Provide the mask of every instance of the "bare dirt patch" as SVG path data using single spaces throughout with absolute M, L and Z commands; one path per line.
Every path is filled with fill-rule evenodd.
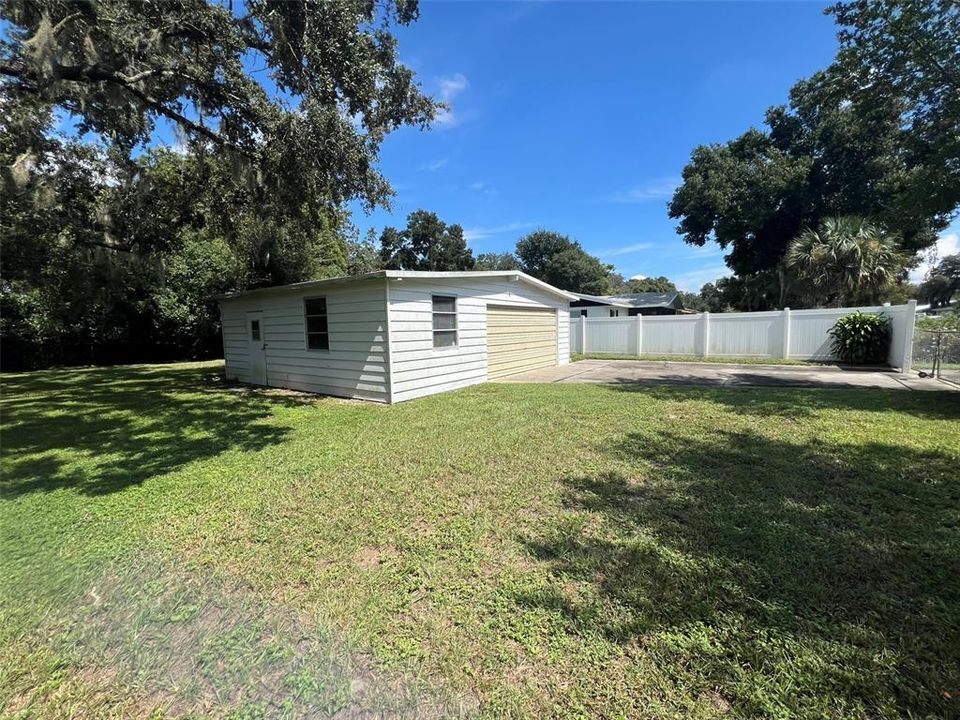
M 400 554 L 397 548 L 390 546 L 384 547 L 364 546 L 354 555 L 354 563 L 358 568 L 365 569 L 372 569 L 396 559 Z

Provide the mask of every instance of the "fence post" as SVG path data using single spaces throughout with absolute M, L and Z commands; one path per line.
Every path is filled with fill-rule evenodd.
M 904 337 L 904 343 L 901 367 L 901 373 L 906 374 L 910 373 L 912 366 L 912 361 L 913 339 L 915 328 L 917 299 L 910 299 L 907 304 L 906 309 L 908 316 L 906 319 Z
M 635 351 L 638 358 L 642 355 L 642 339 L 643 325 L 642 321 L 643 317 L 639 312 L 635 317 L 635 337 L 636 341 L 635 346 Z
M 587 317 L 581 314 L 580 321 L 580 339 L 581 353 L 586 355 L 587 351 L 587 345 L 586 341 L 587 337 L 586 328 Z
M 781 353 L 780 356 L 785 359 L 789 357 L 791 338 L 791 312 L 789 307 L 785 307 L 782 312 L 783 334 Z
M 702 344 L 701 351 L 701 356 L 707 357 L 709 353 L 710 331 L 710 314 L 707 310 L 701 313 L 701 340 Z

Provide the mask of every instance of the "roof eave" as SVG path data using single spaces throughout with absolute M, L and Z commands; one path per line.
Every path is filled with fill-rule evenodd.
M 386 271 L 381 270 L 367 273 L 349 276 L 343 276 L 306 281 L 277 286 L 271 286 L 215 295 L 210 298 L 221 301 L 253 296 L 275 294 L 315 288 L 320 287 L 332 286 L 385 277 Z
M 570 301 L 577 299 L 576 294 L 562 290 L 518 270 L 514 271 L 417 271 L 385 270 L 385 276 L 389 279 L 402 279 L 407 278 L 416 279 L 477 277 L 490 278 L 499 277 L 522 281 Z
M 221 301 L 248 297 L 306 290 L 322 287 L 333 286 L 380 278 L 399 280 L 408 279 L 474 278 L 478 277 L 489 278 L 498 277 L 521 281 L 569 301 L 578 299 L 576 295 L 560 289 L 520 271 L 422 271 L 381 270 L 363 274 L 307 281 L 280 286 L 275 286 L 215 295 L 210 299 Z

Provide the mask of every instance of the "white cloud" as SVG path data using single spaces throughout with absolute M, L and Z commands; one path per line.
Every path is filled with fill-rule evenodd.
M 615 193 L 609 198 L 609 202 L 632 204 L 664 199 L 672 196 L 679 184 L 679 179 L 674 177 L 653 179 L 639 186 Z
M 599 252 L 599 257 L 612 257 L 624 255 L 649 249 L 653 247 L 653 243 L 638 243 Z
M 464 234 L 465 239 L 470 242 L 482 240 L 494 235 L 532 228 L 538 225 L 538 223 L 528 222 L 514 222 L 503 225 L 488 227 L 477 227 L 465 229 Z
M 459 95 L 469 87 L 469 81 L 461 72 L 448 76 L 439 77 L 437 95 L 439 100 L 448 106 L 439 110 L 435 119 L 436 125 L 442 128 L 452 128 L 459 124 L 462 118 L 456 114 L 452 101 L 455 97 Z
M 681 290 L 689 292 L 698 292 L 704 284 L 714 281 L 721 277 L 727 277 L 731 275 L 730 269 L 725 265 L 718 265 L 714 266 L 709 266 L 687 272 L 675 277 L 671 277 L 676 286 Z
M 949 255 L 960 253 L 960 235 L 956 232 L 950 232 L 939 237 L 935 246 L 926 255 L 918 267 L 910 271 L 909 278 L 911 282 L 918 283 L 923 281 L 930 270 L 943 258 Z
M 482 181 L 475 181 L 466 186 L 466 189 L 487 198 L 493 198 L 499 196 L 499 191 L 495 188 Z M 458 186 L 451 186 L 451 192 L 458 192 Z
M 449 158 L 444 157 L 422 165 L 421 169 L 431 172 L 435 172 L 445 167 L 449 164 Z
M 451 99 L 469 87 L 469 82 L 465 76 L 461 73 L 455 73 L 454 75 L 441 77 L 439 80 L 439 95 L 442 100 L 449 100 Z
M 648 276 L 641 274 L 637 274 L 632 276 L 628 279 L 633 280 L 643 280 L 647 279 Z
M 436 126 L 442 129 L 452 128 L 459 124 L 459 120 L 451 107 L 438 109 L 434 122 Z
M 699 257 L 720 256 L 722 252 L 721 248 L 715 242 L 709 242 L 702 246 L 691 245 L 684 243 L 685 254 L 692 257 Z

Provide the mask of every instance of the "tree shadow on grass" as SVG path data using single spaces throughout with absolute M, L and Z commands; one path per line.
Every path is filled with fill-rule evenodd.
M 609 451 L 638 470 L 639 478 L 620 472 L 565 479 L 568 522 L 526 542 L 532 555 L 551 564 L 553 576 L 585 585 L 587 601 L 573 602 L 559 591 L 518 597 L 519 604 L 562 611 L 572 632 L 600 633 L 623 646 L 641 646 L 656 657 L 667 674 L 702 682 L 704 691 L 720 687 L 740 715 L 762 717 L 792 712 L 802 716 L 946 716 L 956 712 L 960 669 L 960 455 L 876 443 L 853 447 L 827 443 L 791 444 L 744 432 L 719 432 L 699 440 L 665 430 L 631 434 Z
M 217 371 L 210 368 L 139 366 L 135 367 L 49 371 L 8 376 L 3 378 L 3 470 L 0 494 L 10 497 L 32 492 L 71 488 L 89 495 L 101 495 L 120 490 L 200 459 L 210 458 L 231 449 L 259 450 L 282 441 L 290 430 L 267 422 L 277 405 L 294 400 L 268 396 L 255 390 L 226 387 Z
M 655 399 L 683 401 L 701 399 L 722 405 L 738 414 L 759 416 L 774 415 L 790 417 L 805 417 L 821 411 L 846 410 L 873 412 L 899 412 L 922 418 L 955 420 L 960 421 L 960 393 L 948 391 L 913 391 L 871 388 L 829 387 L 814 387 L 799 385 L 795 387 L 709 387 L 695 382 L 685 383 L 681 377 L 677 382 L 649 383 L 631 380 L 606 385 L 615 391 L 631 393 L 641 393 Z

